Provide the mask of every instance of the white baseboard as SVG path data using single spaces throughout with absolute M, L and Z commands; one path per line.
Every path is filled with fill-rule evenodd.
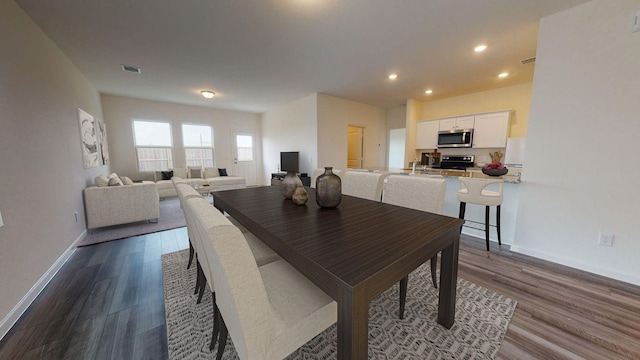
M 590 263 L 585 263 L 577 261 L 574 259 L 558 256 L 554 254 L 515 245 L 510 247 L 510 251 L 526 255 L 555 263 L 577 269 L 602 276 L 617 280 L 635 285 L 640 285 L 640 277 L 636 274 L 634 274 L 617 271 L 607 268 L 596 266 Z
M 86 236 L 87 233 L 85 229 L 80 235 L 63 253 L 41 277 L 23 297 L 2 320 L 0 323 L 0 340 L 4 337 L 36 298 L 72 255 L 75 251 L 79 242 Z

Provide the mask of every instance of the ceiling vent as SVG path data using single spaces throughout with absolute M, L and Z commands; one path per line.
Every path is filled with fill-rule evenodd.
M 521 64 L 526 65 L 524 64 L 532 63 L 536 61 L 536 57 L 532 57 L 530 58 L 529 58 L 521 60 Z
M 126 72 L 128 72 L 140 74 L 141 72 L 140 68 L 135 67 L 122 64 L 121 63 L 122 70 Z

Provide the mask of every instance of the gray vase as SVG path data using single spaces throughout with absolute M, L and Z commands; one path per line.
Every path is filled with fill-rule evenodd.
M 316 202 L 320 207 L 327 208 L 336 208 L 341 202 L 341 179 L 332 172 L 332 167 L 325 167 L 325 172 L 316 178 Z
M 304 205 L 308 200 L 308 194 L 306 190 L 303 185 L 298 185 L 295 190 L 292 196 L 292 200 L 294 204 L 299 205 Z
M 286 175 L 281 182 L 280 187 L 281 192 L 282 196 L 288 199 L 292 199 L 293 194 L 296 189 L 298 185 L 303 185 L 300 179 L 297 175 L 295 171 L 288 171 Z

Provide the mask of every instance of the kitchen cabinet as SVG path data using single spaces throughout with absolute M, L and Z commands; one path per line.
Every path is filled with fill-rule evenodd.
M 503 112 L 499 112 L 475 115 L 474 131 L 473 138 L 473 148 L 505 148 L 509 129 L 510 111 L 505 111 Z
M 426 121 L 417 123 L 416 140 L 415 145 L 416 149 L 436 149 L 437 147 L 438 136 L 439 126 L 439 121 Z
M 452 118 L 440 119 L 439 122 L 439 131 L 446 131 L 468 129 L 474 129 L 474 116 L 472 115 L 470 116 L 464 116 Z

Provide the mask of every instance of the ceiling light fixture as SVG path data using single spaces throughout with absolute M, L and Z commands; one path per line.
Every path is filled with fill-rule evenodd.
M 509 73 L 505 72 L 501 73 L 497 76 L 500 78 L 505 78 L 509 76 Z
M 398 75 L 396 74 L 391 74 L 387 77 L 391 80 L 393 80 L 397 79 Z
M 474 51 L 477 52 L 483 52 L 485 49 L 486 51 L 487 45 L 481 44 L 483 45 L 479 45 L 474 48 Z
M 425 91 L 425 94 L 429 95 L 433 93 L 433 90 L 429 89 Z
M 201 91 L 202 96 L 208 99 L 210 99 L 214 97 L 215 96 L 215 92 L 209 91 L 207 90 L 203 90 L 205 91 Z

